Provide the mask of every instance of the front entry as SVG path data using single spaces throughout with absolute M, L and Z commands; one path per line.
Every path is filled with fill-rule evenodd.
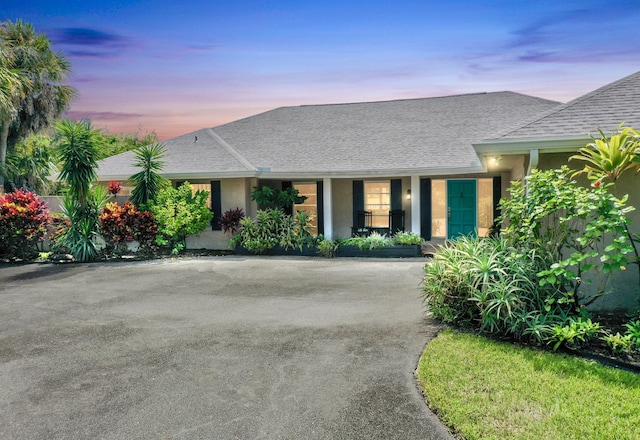
M 448 220 L 447 224 L 448 238 L 451 239 L 464 235 L 475 234 L 477 226 L 477 197 L 476 180 L 447 180 L 447 198 Z

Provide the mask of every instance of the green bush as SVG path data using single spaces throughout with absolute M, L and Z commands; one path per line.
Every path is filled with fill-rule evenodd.
M 321 255 L 327 258 L 333 258 L 339 246 L 339 242 L 334 240 L 330 240 L 323 237 L 324 236 L 319 236 L 317 241 L 317 245 L 318 251 Z
M 304 246 L 314 246 L 314 240 L 309 231 L 310 215 L 304 211 L 297 212 L 295 217 L 286 214 L 280 209 L 266 209 L 257 211 L 255 218 L 245 217 L 240 220 L 240 230 L 232 239 L 232 243 L 242 246 L 252 253 L 257 254 L 263 253 L 267 250 L 279 245 L 286 249 L 296 248 L 300 249 Z
M 399 245 L 421 245 L 425 240 L 419 235 L 413 232 L 397 232 L 392 239 L 394 244 Z
M 558 325 L 554 326 L 553 330 L 548 342 L 549 344 L 554 343 L 553 350 L 556 351 L 561 345 L 571 349 L 579 348 L 593 340 L 601 330 L 599 323 L 590 321 L 592 319 L 584 319 L 579 317 L 574 319 L 570 319 L 567 325 L 562 326 Z
M 155 217 L 161 239 L 165 241 L 174 249 L 178 249 L 179 245 L 184 248 L 187 236 L 200 233 L 210 224 L 213 215 L 207 206 L 208 191 L 199 190 L 194 193 L 189 182 L 184 182 L 179 188 L 165 187 L 158 194 L 156 200 L 149 202 L 147 206 Z
M 626 214 L 635 208 L 626 205 L 627 196 L 618 199 L 608 191 L 609 185 L 593 185 L 589 188 L 579 186 L 571 178 L 569 169 L 565 166 L 558 170 L 535 171 L 528 177 L 526 185 L 518 181 L 513 182 L 509 190 L 511 197 L 501 200 L 502 215 L 498 222 L 509 224 L 501 234 L 518 253 L 534 253 L 542 259 L 543 264 L 536 276 L 541 286 L 551 286 L 563 294 L 565 301 L 572 304 L 575 312 L 607 293 L 611 272 L 623 269 L 628 262 L 625 256 L 634 249 L 627 240 L 626 227 L 628 220 Z M 597 283 L 589 292 L 583 292 L 583 279 L 595 279 Z
M 525 340 L 540 344 L 546 342 L 554 325 L 563 324 L 566 320 L 568 313 L 556 289 L 538 286 L 535 275 L 540 269 L 541 259 L 534 254 L 525 255 L 518 252 L 502 238 L 483 238 L 461 237 L 455 241 L 440 246 L 432 261 L 425 266 L 425 276 L 423 280 L 423 293 L 427 311 L 443 321 L 493 334 L 506 335 L 519 340 Z

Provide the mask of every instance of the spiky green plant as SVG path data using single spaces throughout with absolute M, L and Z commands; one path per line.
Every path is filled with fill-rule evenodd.
M 168 186 L 168 180 L 163 177 L 159 174 L 162 170 L 165 162 L 163 161 L 166 151 L 165 147 L 160 143 L 144 146 L 135 151 L 135 158 L 134 166 L 142 170 L 136 173 L 129 178 L 133 184 L 134 188 L 131 193 L 130 201 L 140 209 L 141 209 L 151 201 L 155 200 L 162 189 Z

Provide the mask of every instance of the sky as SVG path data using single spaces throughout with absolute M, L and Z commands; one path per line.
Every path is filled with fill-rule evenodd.
M 90 118 L 96 126 L 111 134 L 155 131 L 162 140 L 199 129 L 215 126 L 282 106 L 405 99 L 507 90 L 565 102 L 640 70 L 640 0 L 486 0 L 410 1 L 352 0 L 297 1 L 143 0 L 76 1 L 0 0 L 0 21 L 20 19 L 33 24 L 37 32 L 47 33 L 57 49 L 72 63 L 72 74 L 68 82 L 79 91 L 67 115 L 70 119 Z

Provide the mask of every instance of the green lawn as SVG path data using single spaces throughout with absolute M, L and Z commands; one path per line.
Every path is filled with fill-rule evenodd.
M 429 405 L 450 428 L 467 439 L 640 439 L 640 375 L 604 366 L 583 359 L 523 348 L 448 329 L 428 344 L 418 366 L 418 378 Z

